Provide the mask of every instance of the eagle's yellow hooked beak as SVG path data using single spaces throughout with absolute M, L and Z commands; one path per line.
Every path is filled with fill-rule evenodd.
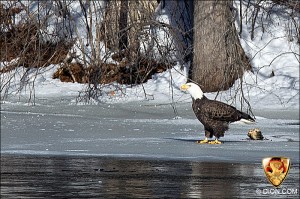
M 184 84 L 181 86 L 181 90 L 185 91 L 191 86 L 186 85 L 188 84 Z

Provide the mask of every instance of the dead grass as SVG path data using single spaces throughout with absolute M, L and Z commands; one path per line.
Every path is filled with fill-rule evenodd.
M 152 78 L 152 75 L 163 72 L 169 68 L 176 64 L 168 64 L 155 61 L 155 60 L 144 58 L 137 62 L 132 64 L 126 61 L 122 61 L 117 64 L 111 64 L 103 63 L 99 66 L 90 66 L 86 68 L 80 63 L 67 63 L 62 65 L 53 75 L 53 79 L 59 78 L 63 82 L 93 83 L 98 83 L 105 84 L 115 82 L 122 84 L 126 84 L 130 85 L 135 84 L 139 84 L 143 83 Z
M 17 59 L 17 61 L 4 67 L 0 71 L 2 73 L 9 72 L 17 67 L 22 66 L 26 68 L 33 68 L 46 67 L 52 64 L 57 64 L 62 62 L 65 58 L 69 50 L 72 45 L 72 42 L 62 42 L 56 43 L 46 42 L 40 41 L 37 27 L 32 24 L 21 24 L 16 26 L 8 31 L 0 32 L 0 44 L 1 42 L 0 53 L 1 53 L 0 60 L 2 62 L 9 62 L 13 60 L 13 59 Z
M 15 3 L 6 9 L 0 2 L 0 61 L 5 65 L 0 69 L 0 73 L 7 73 L 19 67 L 32 68 L 36 68 L 47 67 L 52 64 L 60 64 L 60 68 L 53 74 L 53 78 L 59 79 L 63 82 L 92 83 L 99 83 L 104 84 L 114 82 L 122 84 L 140 84 L 145 82 L 152 77 L 153 74 L 162 72 L 176 64 L 170 63 L 166 63 L 158 61 L 140 54 L 136 49 L 130 49 L 130 45 L 123 53 L 115 53 L 112 57 L 116 62 L 116 64 L 108 63 L 102 60 L 98 60 L 97 63 L 82 64 L 82 62 L 77 60 L 66 61 L 75 42 L 66 39 L 59 42 L 45 41 L 41 38 L 40 30 L 42 25 L 29 18 L 20 23 L 16 24 L 14 20 L 14 16 L 27 9 L 24 7 L 17 7 Z M 136 18 L 141 21 L 139 14 Z M 144 5 L 153 5 L 149 2 Z M 153 11 L 153 8 L 147 10 Z M 132 57 L 132 54 L 137 55 Z

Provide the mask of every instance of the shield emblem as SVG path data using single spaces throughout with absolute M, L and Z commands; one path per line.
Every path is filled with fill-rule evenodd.
M 286 177 L 288 173 L 290 166 L 291 163 L 289 158 L 283 157 L 267 157 L 269 158 L 264 158 L 262 161 L 264 171 L 267 178 L 273 186 L 277 187 L 280 186 Z

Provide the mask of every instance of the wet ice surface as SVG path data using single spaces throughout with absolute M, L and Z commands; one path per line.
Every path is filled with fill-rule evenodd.
M 56 103 L 52 105 L 46 105 L 28 106 L 12 104 L 2 104 L 1 117 L 1 153 L 6 154 L 63 155 L 77 155 L 109 157 L 128 157 L 164 159 L 209 161 L 248 162 L 261 162 L 262 157 L 271 156 L 288 156 L 295 162 L 299 162 L 299 115 L 298 110 L 280 111 L 256 111 L 257 123 L 253 125 L 239 124 L 231 124 L 229 129 L 221 139 L 224 143 L 220 145 L 199 145 L 194 142 L 204 138 L 203 127 L 195 117 L 188 103 L 176 105 L 178 114 L 176 115 L 170 105 L 154 105 L 145 103 L 111 104 L 106 104 L 95 106 L 84 106 L 69 105 Z M 266 140 L 257 141 L 249 140 L 247 134 L 250 128 L 260 128 Z
M 266 179 L 260 164 L 223 163 L 219 162 L 208 162 L 165 160 L 141 160 L 117 158 L 89 157 L 57 156 L 9 156 L 5 155 L 1 157 L 1 195 L 4 198 L 166 198 L 260 198 L 264 197 L 269 198 L 296 198 L 300 195 L 296 188 L 299 188 L 299 165 L 293 164 L 288 175 L 280 188 L 281 194 L 274 194 L 274 188 Z M 273 195 L 267 192 L 272 191 Z M 289 194 L 285 193 L 289 190 Z
M 232 124 L 222 140 L 222 145 L 197 145 L 195 141 L 204 138 L 203 127 L 195 117 L 189 104 L 177 104 L 177 116 L 170 105 L 154 105 L 146 103 L 112 104 L 104 104 L 96 106 L 83 106 L 69 105 L 57 102 L 54 104 L 30 106 L 6 103 L 1 105 L 1 196 L 8 198 L 149 198 L 160 198 L 164 197 L 177 198 L 235 198 L 250 198 L 273 197 L 274 195 L 267 194 L 267 190 L 274 190 L 265 177 L 261 165 L 262 158 L 270 156 L 285 156 L 291 158 L 292 165 L 288 176 L 282 186 L 283 190 L 295 191 L 299 186 L 299 115 L 298 110 L 262 111 L 256 111 L 257 124 L 253 125 L 237 124 Z M 247 133 L 250 128 L 260 128 L 266 139 L 261 141 L 248 140 Z M 277 198 L 297 198 L 299 194 L 299 188 L 297 193 L 276 195 Z

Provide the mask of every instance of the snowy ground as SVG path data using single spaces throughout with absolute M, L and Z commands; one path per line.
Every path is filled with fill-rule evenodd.
M 225 143 L 221 145 L 199 145 L 194 142 L 204 138 L 203 127 L 195 117 L 189 103 L 176 104 L 177 115 L 169 104 L 154 105 L 148 102 L 113 104 L 89 105 L 70 105 L 56 98 L 51 100 L 42 102 L 36 106 L 26 106 L 22 104 L 10 103 L 1 104 L 1 153 L 8 154 L 57 155 L 96 156 L 144 158 L 184 160 L 211 161 L 244 162 L 260 163 L 262 158 L 269 156 L 283 156 L 290 157 L 293 163 L 299 162 L 299 110 L 254 110 L 258 124 L 251 125 L 239 124 L 231 124 L 230 129 L 221 140 Z M 248 140 L 247 133 L 250 128 L 260 128 L 266 140 L 257 141 Z
M 258 13 L 258 19 L 255 25 L 254 37 L 251 40 L 251 31 L 252 25 L 245 16 L 243 18 L 242 32 L 240 36 L 240 42 L 245 52 L 248 56 L 253 67 L 253 73 L 249 72 L 244 73 L 242 87 L 244 96 L 254 109 L 299 109 L 299 43 L 297 43 L 296 33 L 297 29 L 294 26 L 289 15 L 291 11 L 287 9 L 283 9 L 282 13 L 272 12 L 267 15 L 262 9 Z M 73 103 L 80 92 L 86 90 L 87 86 L 81 84 L 65 83 L 52 79 L 53 74 L 60 65 L 53 65 L 42 69 L 32 69 L 28 71 L 21 67 L 8 73 L 1 74 L 1 93 L 2 97 L 7 96 L 4 100 L 11 101 L 19 100 L 33 102 L 35 98 L 42 99 L 46 99 L 56 97 L 63 98 L 67 96 L 73 98 Z M 173 60 L 179 62 L 174 68 L 163 73 L 154 75 L 153 78 L 143 85 L 133 86 L 134 87 L 116 84 L 106 85 L 101 85 L 102 95 L 97 100 L 108 103 L 119 103 L 149 100 L 156 104 L 175 102 L 184 102 L 190 100 L 189 96 L 182 93 L 178 88 L 187 81 L 186 75 L 189 67 L 189 63 L 179 64 L 180 60 Z M 217 99 L 231 104 L 235 106 L 241 106 L 240 99 L 242 95 L 240 91 L 240 80 L 237 80 L 234 86 L 230 90 L 217 93 L 206 93 L 209 98 L 215 98 L 217 94 Z M 86 25 L 83 23 L 84 19 L 78 2 L 72 2 L 73 14 L 77 16 L 76 21 L 76 27 L 81 34 L 76 36 L 81 37 L 82 41 L 88 41 L 85 31 Z M 165 37 L 164 29 L 155 30 L 160 41 L 158 45 L 165 46 L 173 45 L 170 37 Z M 157 19 L 162 20 L 166 23 L 172 20 L 166 11 L 162 10 Z M 235 1 L 234 6 L 239 10 L 240 8 L 240 1 Z M 32 4 L 31 11 L 37 11 L 37 4 Z M 244 16 L 247 15 L 246 10 L 247 4 L 242 6 Z M 81 50 L 75 49 L 76 53 L 81 57 L 83 56 Z M 90 100 L 87 104 L 94 104 L 99 102 Z M 260 3 L 268 8 L 268 2 L 262 2 Z M 236 19 L 236 26 L 238 30 L 239 26 L 239 19 Z M 101 12 L 103 6 L 100 2 L 99 7 L 99 12 Z M 0 62 L 0 67 L 4 67 L 7 63 Z M 114 91 L 114 96 L 110 96 L 111 91 Z M 49 25 L 49 29 L 54 28 L 53 25 Z M 103 51 L 101 54 L 105 55 L 107 52 Z M 170 0 L 169 5 L 174 6 Z M 19 15 L 18 21 L 22 19 Z M 15 62 L 17 60 L 12 60 L 11 63 Z M 87 49 L 87 54 L 91 51 Z M 91 34 L 96 34 L 95 31 Z M 87 102 L 80 102 L 84 104 Z

